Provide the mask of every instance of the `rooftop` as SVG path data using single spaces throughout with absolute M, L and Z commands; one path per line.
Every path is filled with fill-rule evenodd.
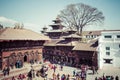
M 77 50 L 88 51 L 96 51 L 97 47 L 97 40 L 94 40 L 94 43 L 93 41 L 88 43 L 84 42 L 78 42 L 74 48 L 73 49 L 73 50 Z
M 43 35 L 32 31 L 33 30 L 23 29 L 24 28 L 20 29 L 8 28 L 4 28 L 6 29 L 1 29 L 0 32 L 0 40 L 50 40 L 49 37 Z

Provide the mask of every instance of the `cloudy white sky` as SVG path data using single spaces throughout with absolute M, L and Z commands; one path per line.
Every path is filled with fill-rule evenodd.
M 37 32 L 41 32 L 40 31 L 44 26 L 49 27 L 48 25 L 52 24 L 52 20 L 55 19 L 58 14 L 59 14 L 60 10 L 63 10 L 68 4 L 75 3 L 82 3 L 90 5 L 90 6 L 98 8 L 98 10 L 102 11 L 104 16 L 105 16 L 105 20 L 104 25 L 94 25 L 90 27 L 86 27 L 87 30 L 104 29 L 120 29 L 120 9 L 119 11 L 120 5 L 120 0 L 0 0 L 0 24 L 4 25 L 5 26 L 9 26 L 13 27 L 15 22 L 23 23 L 25 28 L 27 28 Z

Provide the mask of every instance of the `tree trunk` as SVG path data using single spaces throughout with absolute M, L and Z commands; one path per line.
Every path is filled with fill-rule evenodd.
M 75 26 L 77 27 L 78 36 L 80 34 L 80 30 L 79 26 Z
M 80 27 L 80 36 L 82 36 L 82 31 L 83 27 Z

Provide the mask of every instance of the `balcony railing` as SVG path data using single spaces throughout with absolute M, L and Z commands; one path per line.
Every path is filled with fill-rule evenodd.
M 3 48 L 2 51 L 7 51 L 20 50 L 25 50 L 32 49 L 43 48 L 43 46 L 34 46 L 32 47 L 21 47 L 17 48 L 19 47 L 13 48 Z

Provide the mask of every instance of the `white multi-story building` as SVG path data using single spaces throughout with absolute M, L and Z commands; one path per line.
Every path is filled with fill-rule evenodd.
M 101 68 L 110 66 L 115 67 L 120 67 L 120 30 L 115 31 L 115 30 L 111 31 L 103 31 L 102 30 L 101 35 L 99 39 L 98 54 L 98 65 L 100 69 L 103 69 Z

